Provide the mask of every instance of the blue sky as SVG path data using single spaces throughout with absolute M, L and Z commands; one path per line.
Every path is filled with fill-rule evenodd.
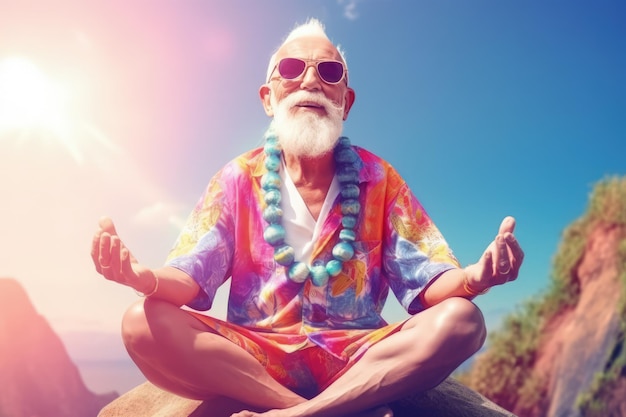
M 58 0 L 33 6 L 0 0 L 0 63 L 19 56 L 71 91 L 63 134 L 23 126 L 0 129 L 0 189 L 8 202 L 0 219 L 0 276 L 16 276 L 24 285 L 38 308 L 58 330 L 117 329 L 123 309 L 136 298 L 132 291 L 100 279 L 92 270 L 87 249 L 99 215 L 112 215 L 129 247 L 143 263 L 160 266 L 181 224 L 212 174 L 225 162 L 258 143 L 268 122 L 257 95 L 270 55 L 294 24 L 314 16 L 325 22 L 329 36 L 346 50 L 351 84 L 358 97 L 343 132 L 354 142 L 388 159 L 406 179 L 464 265 L 476 261 L 496 233 L 502 217 L 513 214 L 518 220 L 517 235 L 527 255 L 518 281 L 495 289 L 478 300 L 493 327 L 501 315 L 547 288 L 551 262 L 564 228 L 583 213 L 593 184 L 607 176 L 626 174 L 626 76 L 626 7 L 622 1 L 395 1 L 391 0 L 315 1 L 96 1 Z M 403 316 L 393 303 L 387 313 L 391 321 Z

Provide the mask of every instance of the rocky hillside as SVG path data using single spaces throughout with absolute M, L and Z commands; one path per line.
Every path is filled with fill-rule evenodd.
M 502 330 L 491 335 L 488 349 L 477 358 L 473 367 L 461 380 L 471 387 L 505 408 L 522 417 L 615 417 L 626 416 L 626 351 L 624 344 L 626 329 L 626 178 L 613 178 L 598 183 L 591 195 L 587 212 L 566 230 L 555 258 L 550 288 L 543 294 L 528 302 L 514 314 L 506 319 Z
M 71 361 L 61 341 L 43 317 L 36 312 L 23 288 L 14 279 L 0 279 L 0 417 L 85 417 L 96 416 L 103 405 L 117 397 L 116 393 L 96 395 L 88 390 L 81 379 L 78 369 Z

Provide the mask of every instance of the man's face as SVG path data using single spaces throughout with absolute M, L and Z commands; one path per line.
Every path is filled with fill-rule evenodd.
M 273 125 L 284 151 L 290 153 L 310 157 L 320 156 L 331 151 L 342 130 L 342 126 L 354 99 L 354 93 L 346 84 L 345 78 L 335 85 L 324 82 L 317 71 L 315 64 L 306 67 L 301 75 L 293 79 L 283 79 L 275 67 L 270 77 L 269 83 L 261 87 L 261 96 L 267 114 L 274 117 Z M 335 47 L 327 39 L 316 37 L 301 37 L 286 44 L 277 52 L 276 63 L 285 58 L 299 58 L 305 60 L 326 60 L 341 61 L 341 57 Z
M 347 78 L 336 84 L 328 84 L 321 79 L 314 65 L 306 67 L 303 75 L 292 80 L 282 79 L 275 68 L 272 74 L 269 83 L 275 102 L 279 103 L 288 95 L 301 90 L 321 93 L 336 105 L 344 108 L 342 116 L 343 121 L 347 118 L 349 107 L 353 102 L 347 97 L 353 93 L 346 83 Z M 325 38 L 317 37 L 299 37 L 282 46 L 276 54 L 276 63 L 285 58 L 299 58 L 307 60 L 327 60 L 342 61 L 340 54 L 332 43 Z M 302 112 L 313 112 L 321 116 L 326 116 L 325 111 L 317 106 L 308 106 L 304 103 L 291 110 L 295 113 Z

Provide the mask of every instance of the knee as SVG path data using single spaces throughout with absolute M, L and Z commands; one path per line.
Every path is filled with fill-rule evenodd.
M 135 352 L 151 338 L 151 335 L 144 306 L 144 299 L 131 305 L 124 314 L 122 320 L 122 325 L 121 329 L 123 342 L 129 352 Z
M 138 354 L 145 357 L 155 352 L 154 348 L 163 333 L 167 331 L 166 321 L 160 312 L 160 306 L 161 302 L 147 299 L 143 299 L 130 306 L 123 316 L 122 321 L 122 339 L 127 350 L 131 353 Z
M 450 338 L 453 343 L 458 343 L 458 347 L 464 347 L 469 354 L 473 354 L 481 348 L 486 338 L 486 328 L 484 318 L 479 308 L 472 301 L 459 297 L 455 297 L 443 301 L 440 305 L 440 310 L 435 323 L 438 331 Z

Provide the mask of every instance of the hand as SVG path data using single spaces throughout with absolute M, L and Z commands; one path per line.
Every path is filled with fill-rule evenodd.
M 515 226 L 515 219 L 509 216 L 504 219 L 501 224 L 497 235 L 494 240 L 487 248 L 477 263 L 466 268 L 468 275 L 468 282 L 471 288 L 477 291 L 483 291 L 495 285 L 500 285 L 510 281 L 514 281 L 518 276 L 519 270 L 523 262 L 524 254 L 517 240 L 513 234 Z
M 139 264 L 118 236 L 114 224 L 110 218 L 104 217 L 99 222 L 99 228 L 93 238 L 91 252 L 91 256 L 97 272 L 104 276 L 105 278 L 133 288 L 136 290 L 147 294 L 154 290 L 156 283 L 156 277 L 151 270 Z

